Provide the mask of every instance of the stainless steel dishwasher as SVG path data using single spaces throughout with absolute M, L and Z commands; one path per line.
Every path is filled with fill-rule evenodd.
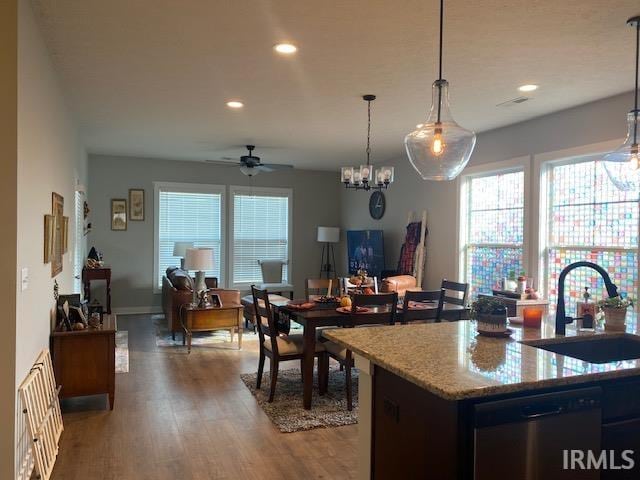
M 500 478 L 508 478 L 522 480 L 543 480 L 597 479 L 601 476 L 599 470 L 563 469 L 565 450 L 582 450 L 586 458 L 588 449 L 598 456 L 601 445 L 601 398 L 602 392 L 600 387 L 590 387 L 489 402 L 474 405 L 474 479 L 479 480 L 494 480 Z

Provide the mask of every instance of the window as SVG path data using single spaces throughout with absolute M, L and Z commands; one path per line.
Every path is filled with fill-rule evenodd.
M 465 282 L 469 283 L 471 297 L 475 298 L 480 293 L 490 293 L 496 282 L 512 273 L 518 274 L 524 269 L 524 256 L 523 249 L 524 239 L 525 191 L 525 170 L 511 171 L 464 177 L 461 194 L 462 213 L 461 220 L 461 272 Z
M 601 163 L 588 158 L 559 163 L 549 163 L 544 170 L 543 190 L 546 186 L 546 206 L 543 211 L 546 228 L 544 249 L 542 254 L 543 270 L 547 279 L 546 291 L 552 306 L 557 300 L 557 284 L 560 271 L 570 263 L 583 260 L 590 261 L 600 265 L 607 271 L 620 290 L 635 298 L 638 286 L 638 193 L 619 191 L 610 181 Z M 575 311 L 575 304 L 581 297 L 585 287 L 589 287 L 596 300 L 602 299 L 605 294 L 601 277 L 591 269 L 579 268 L 568 274 L 565 285 L 565 298 L 568 312 Z
M 74 200 L 75 204 L 75 217 L 74 246 L 73 273 L 74 279 L 73 284 L 74 292 L 81 292 L 82 285 L 81 284 L 82 269 L 84 265 L 84 195 L 82 192 L 76 191 Z
M 244 285 L 263 281 L 258 260 L 281 260 L 289 262 L 290 258 L 291 199 L 292 194 L 290 189 L 273 189 L 269 188 L 253 189 L 242 187 L 231 187 L 233 237 L 231 241 L 231 251 L 230 256 L 233 285 Z M 288 262 L 283 271 L 283 281 L 288 281 L 290 266 Z
M 155 219 L 156 237 L 154 278 L 156 289 L 160 290 L 162 283 L 162 277 L 169 266 L 180 266 L 180 259 L 173 256 L 174 243 L 180 241 L 193 241 L 196 248 L 212 248 L 214 252 L 214 270 L 206 272 L 207 276 L 216 276 L 221 285 L 223 281 L 224 263 L 223 233 L 224 191 L 224 186 L 187 184 L 155 183 L 155 200 L 156 212 Z

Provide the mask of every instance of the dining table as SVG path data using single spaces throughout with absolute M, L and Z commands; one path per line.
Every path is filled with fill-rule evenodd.
M 314 356 L 317 340 L 317 329 L 323 327 L 336 327 L 365 325 L 386 323 L 389 315 L 389 307 L 369 307 L 365 313 L 342 313 L 337 310 L 338 305 L 317 303 L 311 309 L 300 309 L 292 306 L 290 301 L 279 300 L 271 303 L 278 312 L 286 314 L 289 318 L 303 327 L 303 357 L 302 361 L 303 381 L 303 407 L 307 410 L 311 409 L 312 403 Z M 466 309 L 458 305 L 444 304 L 443 311 L 448 311 L 456 317 L 461 316 Z M 425 311 L 424 319 L 435 319 L 438 305 L 434 303 L 420 309 Z M 395 321 L 401 321 L 401 308 L 398 308 Z

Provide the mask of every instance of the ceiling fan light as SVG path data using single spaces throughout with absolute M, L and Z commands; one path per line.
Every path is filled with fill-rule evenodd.
M 241 173 L 249 177 L 256 176 L 261 171 L 258 169 L 253 167 L 249 167 L 243 164 L 240 168 Z

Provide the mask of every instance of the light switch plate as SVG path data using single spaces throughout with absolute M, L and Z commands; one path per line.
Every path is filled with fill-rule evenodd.
M 21 271 L 21 291 L 24 291 L 28 289 L 29 281 L 29 272 L 28 268 L 22 268 Z

